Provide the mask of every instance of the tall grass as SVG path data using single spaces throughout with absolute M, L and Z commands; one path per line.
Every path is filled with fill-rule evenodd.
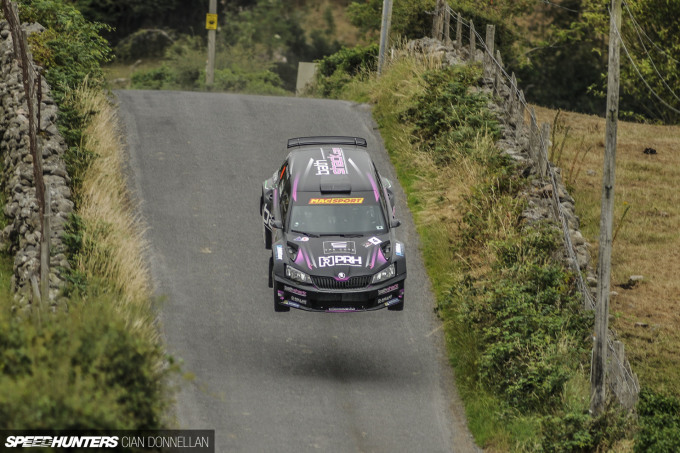
M 169 403 L 167 379 L 173 368 L 168 362 L 157 328 L 156 317 L 152 306 L 150 277 L 142 255 L 146 247 L 142 234 L 143 230 L 127 193 L 123 171 L 123 150 L 116 125 L 115 110 L 103 92 L 84 86 L 68 94 L 71 103 L 85 119 L 80 148 L 90 154 L 74 189 L 78 210 L 72 225 L 70 245 L 77 245 L 70 260 L 76 267 L 73 272 L 85 284 L 72 291 L 63 311 L 38 313 L 38 307 L 17 317 L 10 311 L 13 301 L 8 288 L 0 288 L 0 417 L 4 428 L 37 429 L 93 428 L 110 429 L 146 429 L 161 428 L 169 423 L 166 413 Z M 0 266 L 0 277 L 6 273 L 4 266 Z
M 442 68 L 438 60 L 402 53 L 390 62 L 379 78 L 368 72 L 345 82 L 335 96 L 373 103 L 373 112 L 401 183 L 416 224 L 427 271 L 432 282 L 452 364 L 456 373 L 457 386 L 464 403 L 469 427 L 478 444 L 493 451 L 562 451 L 612 448 L 625 434 L 626 425 L 617 414 L 593 421 L 588 414 L 588 316 L 581 313 L 571 274 L 552 257 L 560 254 L 556 236 L 549 228 L 523 226 L 519 215 L 525 202 L 518 195 L 524 183 L 508 159 L 495 146 L 499 129 L 486 107 L 488 101 L 471 89 L 479 76 L 476 68 Z M 603 423 L 615 428 L 599 430 Z
M 78 196 L 80 204 L 78 213 L 84 223 L 83 240 L 84 252 L 78 258 L 78 269 L 93 279 L 105 279 L 120 296 L 121 305 L 143 304 L 149 300 L 151 285 L 147 266 L 142 256 L 147 246 L 143 236 L 143 224 L 135 214 L 136 210 L 129 195 L 124 174 L 124 155 L 115 109 L 102 91 L 88 89 L 85 85 L 75 92 L 82 111 L 94 112 L 90 122 L 83 132 L 83 148 L 95 151 L 96 155 L 85 172 Z

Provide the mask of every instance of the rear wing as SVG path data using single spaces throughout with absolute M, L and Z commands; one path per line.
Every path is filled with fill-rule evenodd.
M 367 147 L 367 143 L 366 139 L 358 137 L 340 136 L 315 136 L 311 137 L 301 137 L 288 139 L 287 148 L 312 145 L 350 145 L 363 147 Z

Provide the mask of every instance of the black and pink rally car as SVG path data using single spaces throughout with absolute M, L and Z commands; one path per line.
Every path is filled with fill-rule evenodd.
M 279 169 L 263 183 L 260 204 L 265 248 L 273 250 L 269 265 L 269 284 L 273 289 L 275 311 L 289 311 L 291 307 L 307 311 L 338 312 L 368 311 L 384 308 L 400 311 L 404 306 L 404 285 L 406 277 L 405 245 L 396 239 L 395 228 L 401 224 L 395 217 L 395 208 L 391 182 L 380 175 L 367 150 L 367 142 L 364 138 L 320 136 L 289 139 L 287 146 L 291 151 Z

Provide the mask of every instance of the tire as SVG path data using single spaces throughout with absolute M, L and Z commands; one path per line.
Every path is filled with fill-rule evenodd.
M 271 288 L 273 287 L 273 281 L 274 283 L 273 274 L 273 257 L 269 257 L 268 277 L 268 287 Z

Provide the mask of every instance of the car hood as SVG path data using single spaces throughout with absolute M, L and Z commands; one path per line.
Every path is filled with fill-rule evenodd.
M 340 281 L 356 276 L 373 275 L 390 262 L 390 256 L 386 256 L 382 249 L 389 240 L 389 234 L 346 238 L 339 236 L 310 237 L 300 234 L 295 234 L 288 237 L 288 246 L 298 252 L 288 255 L 292 262 L 300 269 L 311 275 L 332 277 Z

